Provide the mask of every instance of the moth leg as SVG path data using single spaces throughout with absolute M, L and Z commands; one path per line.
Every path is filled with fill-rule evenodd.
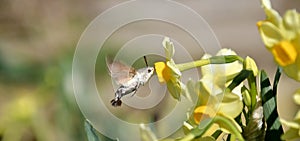
M 141 82 L 137 84 L 133 90 L 133 92 L 131 96 L 131 97 L 135 95 L 137 91 L 141 84 L 142 85 L 145 83 Z
M 112 100 L 111 101 L 112 106 L 117 107 L 117 106 L 121 106 L 122 102 L 120 98 L 117 97 Z
M 123 93 L 125 93 L 124 87 L 119 87 L 117 91 L 115 93 L 115 98 L 112 100 L 111 101 L 112 106 L 117 107 L 117 106 L 121 106 L 122 103 L 121 98 Z
M 131 95 L 132 98 L 135 94 L 136 94 L 137 90 L 138 89 L 134 89 Z

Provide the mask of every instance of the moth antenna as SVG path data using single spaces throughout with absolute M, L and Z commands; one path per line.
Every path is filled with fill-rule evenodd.
M 147 61 L 146 56 L 144 56 L 144 60 L 146 64 L 147 68 L 148 66 L 148 65 Z

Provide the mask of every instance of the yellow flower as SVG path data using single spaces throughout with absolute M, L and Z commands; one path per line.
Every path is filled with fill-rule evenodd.
M 179 100 L 182 89 L 182 85 L 183 85 L 180 80 L 181 74 L 180 70 L 177 67 L 172 58 L 174 54 L 174 48 L 173 44 L 170 40 L 169 38 L 165 38 L 163 42 L 164 50 L 165 48 L 166 58 L 166 62 L 156 62 L 155 65 L 154 63 L 156 72 L 159 82 L 163 83 L 167 83 L 167 86 L 168 90 L 170 93 L 174 98 Z
M 300 81 L 300 19 L 300 14 L 295 11 L 297 10 L 288 10 L 282 18 L 278 13 L 278 12 L 273 9 L 272 8 L 269 0 L 262 0 L 262 5 L 266 14 L 267 18 L 263 21 L 259 21 L 257 24 L 262 40 L 266 47 L 272 54 L 277 64 L 282 67 L 284 71 L 290 78 Z
M 204 66 L 201 67 L 202 77 L 200 81 L 203 88 L 203 92 L 205 92 L 209 94 L 207 95 L 214 95 L 222 93 L 225 89 L 231 82 L 234 77 L 243 69 L 243 65 L 240 62 L 236 61 L 235 62 L 224 64 L 212 64 Z M 237 54 L 233 51 L 229 49 L 224 48 L 219 51 L 216 55 L 217 56 L 230 55 L 235 55 Z M 240 85 L 234 89 L 233 92 L 241 97 L 241 89 L 242 85 Z M 202 58 L 202 59 L 206 59 L 211 57 L 211 55 L 207 54 L 205 54 Z
M 220 117 L 217 119 L 221 119 L 222 120 L 214 121 L 213 125 L 209 128 L 204 135 L 205 136 L 210 136 L 216 131 L 220 129 L 224 132 L 227 133 L 238 134 L 242 132 L 242 129 L 234 119 L 236 117 L 242 112 L 243 104 L 238 95 L 231 93 L 226 93 L 223 98 L 223 94 L 220 94 L 216 96 L 211 96 L 210 98 L 210 102 L 207 102 L 207 104 L 198 106 L 194 111 L 193 116 L 195 123 L 198 124 L 203 120 L 210 118 L 214 119 L 216 117 Z
M 243 104 L 238 95 L 231 93 L 227 93 L 223 94 L 219 94 L 216 96 L 211 96 L 209 100 L 211 101 L 207 101 L 206 104 L 200 104 L 194 111 L 194 119 L 197 124 L 199 124 L 201 120 L 206 118 L 209 117 L 213 117 L 218 114 L 221 115 L 225 115 L 233 119 L 239 115 L 242 111 L 243 107 Z
M 234 118 L 238 116 L 242 111 L 243 107 L 243 103 L 241 99 L 241 89 L 242 85 L 240 85 L 231 92 L 225 92 L 226 87 L 230 84 L 233 78 L 242 70 L 243 66 L 240 62 L 236 61 L 235 62 L 223 64 L 214 64 L 206 65 L 201 67 L 202 77 L 199 83 L 199 88 L 198 92 L 199 98 L 198 107 L 194 111 L 194 121 L 197 125 L 204 119 L 209 118 L 207 117 L 213 118 L 217 116 L 221 117 L 229 121 L 232 126 L 237 129 L 239 133 L 242 131 L 240 126 L 235 122 Z M 210 135 L 220 128 L 227 133 L 232 133 L 233 131 L 225 126 L 223 122 L 218 122 L 213 125 L 209 131 L 207 131 L 206 135 Z M 216 56 L 231 55 L 236 55 L 236 53 L 229 49 L 221 49 Z M 211 55 L 206 54 L 201 58 L 204 59 L 211 58 Z

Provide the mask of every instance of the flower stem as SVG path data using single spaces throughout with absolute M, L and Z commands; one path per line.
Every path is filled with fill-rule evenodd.
M 183 138 L 178 141 L 192 141 L 193 139 L 201 137 L 211 126 L 213 124 L 212 119 L 206 119 L 203 121 L 199 123 L 201 124 L 197 127 L 191 130 L 191 132 Z
M 220 64 L 231 63 L 235 61 L 239 61 L 243 62 L 243 58 L 239 57 L 241 56 L 233 55 L 228 55 L 224 56 L 214 56 L 210 58 L 206 59 L 202 59 L 197 61 L 191 62 L 186 63 L 178 64 L 175 66 L 181 71 L 183 71 L 198 67 L 199 67 L 210 64 Z
M 240 141 L 244 141 L 243 137 L 242 136 L 238 130 L 231 121 L 221 116 L 215 116 L 213 119 L 213 120 L 215 123 L 219 123 L 219 126 L 221 122 L 223 126 L 224 125 L 230 130 L 231 134 L 235 135 L 238 139 Z
M 258 96 L 257 92 L 256 81 L 256 77 L 252 74 L 248 77 L 247 81 L 248 79 L 248 84 L 250 88 L 251 100 L 251 108 L 250 110 L 251 112 L 255 109 L 257 101 L 256 98 L 257 94 Z
M 205 66 L 203 65 L 208 65 L 210 63 L 209 59 L 204 59 L 200 60 L 192 62 L 185 63 L 179 64 L 176 65 L 177 69 L 178 67 L 180 71 L 183 71 L 198 67 Z

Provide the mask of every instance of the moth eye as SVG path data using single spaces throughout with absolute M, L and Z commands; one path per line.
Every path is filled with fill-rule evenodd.
M 152 72 L 151 71 L 151 69 L 148 69 L 148 73 Z

